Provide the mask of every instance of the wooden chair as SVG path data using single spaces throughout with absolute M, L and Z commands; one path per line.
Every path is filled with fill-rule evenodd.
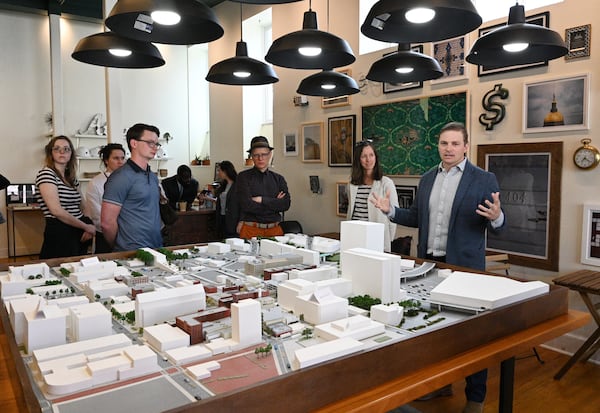
M 508 254 L 495 254 L 491 255 L 486 255 L 486 271 L 493 272 L 500 271 L 504 271 L 507 276 L 510 276 L 509 271 L 510 267 L 509 258 Z

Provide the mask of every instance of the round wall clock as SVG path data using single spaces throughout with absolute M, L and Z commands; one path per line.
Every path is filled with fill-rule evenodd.
M 600 162 L 600 151 L 596 148 L 589 143 L 591 143 L 591 139 L 586 138 L 581 140 L 583 145 L 576 149 L 573 156 L 573 160 L 575 164 L 578 168 L 587 170 L 595 168 Z

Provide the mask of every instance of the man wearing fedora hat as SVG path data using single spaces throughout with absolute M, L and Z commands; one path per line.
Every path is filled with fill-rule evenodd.
M 236 184 L 237 192 L 240 205 L 240 221 L 237 228 L 241 238 L 248 239 L 257 236 L 271 237 L 284 234 L 279 224 L 281 217 L 281 213 L 289 209 L 291 202 L 286 181 L 283 176 L 269 169 L 273 149 L 265 136 L 256 136 L 251 141 L 249 152 L 254 163 L 254 168 L 239 172 Z

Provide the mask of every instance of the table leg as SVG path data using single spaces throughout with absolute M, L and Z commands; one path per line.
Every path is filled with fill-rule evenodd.
M 600 328 L 598 328 L 584 343 L 577 351 L 567 362 L 554 377 L 555 380 L 559 380 L 580 358 L 588 349 L 590 347 L 600 338 Z
M 499 413 L 512 413 L 513 409 L 514 383 L 515 359 L 516 358 L 512 357 L 501 362 L 500 378 L 499 401 Z

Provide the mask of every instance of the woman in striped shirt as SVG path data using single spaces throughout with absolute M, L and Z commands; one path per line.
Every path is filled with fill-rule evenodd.
M 370 140 L 364 140 L 359 142 L 355 145 L 352 166 L 350 183 L 348 187 L 349 201 L 347 219 L 367 221 L 375 222 L 384 224 L 384 251 L 391 252 L 391 240 L 395 238 L 396 225 L 389 220 L 387 216 L 374 206 L 369 200 L 371 193 L 375 194 L 379 197 L 386 197 L 389 192 L 390 205 L 398 206 L 398 202 L 397 195 L 394 183 L 390 178 L 383 176 L 377 153 Z
M 52 138 L 45 147 L 45 167 L 38 172 L 36 179 L 37 193 L 39 203 L 45 218 L 44 240 L 39 257 L 42 259 L 81 255 L 86 254 L 90 242 L 95 234 L 95 227 L 89 217 L 84 217 L 81 208 L 82 199 L 79 190 L 79 183 L 76 177 L 76 158 L 73 145 L 69 138 L 63 135 Z

